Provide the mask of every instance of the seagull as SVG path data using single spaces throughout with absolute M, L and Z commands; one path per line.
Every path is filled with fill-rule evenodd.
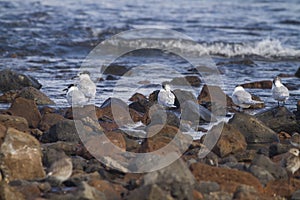
M 272 88 L 272 96 L 276 101 L 277 99 L 278 105 L 279 108 L 279 102 L 282 101 L 284 106 L 286 100 L 289 98 L 289 92 L 287 88 L 282 84 L 281 80 L 278 76 L 274 78 Z
M 78 88 L 78 87 L 73 84 L 71 84 L 67 87 L 69 88 L 64 89 L 64 91 L 67 91 L 66 96 L 68 102 L 71 106 L 75 106 L 82 107 L 86 104 L 88 100 L 85 96 Z
M 252 97 L 250 93 L 246 91 L 245 90 L 242 86 L 237 86 L 234 90 L 234 91 L 232 95 L 232 100 L 234 104 L 238 106 L 238 107 L 242 109 L 245 108 L 249 108 L 251 105 L 263 103 L 262 101 L 257 101 L 252 99 Z
M 68 179 L 72 174 L 73 167 L 71 158 L 65 156 L 65 157 L 62 158 L 54 162 L 51 166 L 47 175 L 47 178 L 52 179 L 59 183 L 60 184 Z
M 90 75 L 91 74 L 87 71 L 82 71 L 84 72 L 79 73 L 78 78 L 79 76 L 79 81 L 78 88 L 84 95 L 88 100 L 89 101 L 94 98 L 95 98 L 96 92 L 96 87 L 95 83 L 91 80 Z
M 162 85 L 162 88 L 160 90 L 158 94 L 158 103 L 163 106 L 165 107 L 172 108 L 176 108 L 175 103 L 175 96 L 171 90 L 171 89 L 170 85 L 166 82 L 165 81 Z

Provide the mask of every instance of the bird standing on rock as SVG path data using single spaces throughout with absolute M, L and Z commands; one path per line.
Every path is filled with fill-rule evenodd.
M 96 92 L 96 87 L 95 83 L 91 80 L 90 75 L 91 74 L 87 71 L 85 71 L 80 73 L 79 74 L 79 82 L 78 87 L 79 89 L 84 95 L 88 100 L 89 101 L 94 98 L 95 98 Z
M 294 174 L 298 169 L 299 171 L 300 166 L 300 162 L 299 153 L 300 153 L 299 149 L 295 148 L 291 148 L 288 153 L 288 156 L 281 161 L 282 168 L 283 167 L 285 167 L 288 173 L 288 181 L 290 184 L 290 176 Z
M 274 78 L 272 88 L 272 96 L 278 103 L 278 108 L 280 104 L 279 103 L 281 100 L 283 103 L 283 107 L 285 103 L 285 102 L 289 97 L 289 91 L 282 83 L 281 79 L 278 76 Z
M 66 96 L 68 103 L 72 106 L 76 106 L 80 107 L 84 106 L 87 102 L 87 98 L 85 96 L 74 84 L 70 84 L 67 88 L 62 91 L 67 91 Z
M 162 87 L 158 94 L 158 103 L 163 106 L 170 108 L 176 108 L 175 103 L 175 96 L 171 90 L 171 89 L 170 85 L 166 82 L 165 81 L 162 85 Z
M 246 91 L 245 90 L 242 86 L 237 86 L 234 90 L 233 94 L 232 95 L 232 100 L 234 104 L 238 106 L 238 107 L 242 109 L 244 108 L 248 108 L 252 105 L 263 103 L 264 102 L 260 101 L 253 100 L 251 94 Z
M 51 166 L 47 175 L 47 178 L 55 181 L 60 184 L 69 179 L 72 174 L 73 167 L 71 158 L 70 158 L 66 156 L 54 162 Z

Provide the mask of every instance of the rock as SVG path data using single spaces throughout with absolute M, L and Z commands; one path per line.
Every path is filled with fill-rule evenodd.
M 136 102 L 142 101 L 143 100 L 147 100 L 147 97 L 144 95 L 140 93 L 136 93 L 132 95 L 129 99 L 129 101 Z
M 33 100 L 38 105 L 50 105 L 55 104 L 52 100 L 43 93 L 37 89 L 33 87 L 25 87 L 16 95 L 16 99 L 18 97 L 24 97 L 22 98 Z
M 12 91 L 8 91 L 4 93 L 4 94 L 0 96 L 0 103 L 9 103 L 13 102 L 13 101 L 17 95 L 18 93 L 18 91 L 14 91 L 14 90 Z
M 165 191 L 169 191 L 171 196 L 175 199 L 181 200 L 186 199 L 193 199 L 193 190 L 195 182 L 194 178 L 190 171 L 184 162 L 180 159 L 179 159 L 168 166 L 159 170 L 152 172 L 149 173 L 144 176 L 144 182 L 143 186 L 150 186 L 156 184 L 160 188 Z
M 215 167 L 200 163 L 195 163 L 190 166 L 192 173 L 195 177 L 197 181 L 212 181 L 218 183 L 220 186 L 222 191 L 231 193 L 235 192 L 238 186 L 242 184 L 252 186 L 261 194 L 263 191 L 263 189 L 258 179 L 251 175 L 250 173 L 236 170 L 234 169 L 230 169 Z
M 176 99 L 180 105 L 184 104 L 186 101 L 190 101 L 197 102 L 197 100 L 193 93 L 192 92 L 179 89 L 177 89 L 173 91 L 176 97 L 175 101 Z M 176 101 L 175 104 L 176 106 Z
M 191 86 L 196 87 L 200 87 L 201 83 L 201 79 L 197 76 L 186 76 L 184 77 L 177 77 L 173 78 L 170 82 L 171 85 L 188 86 L 191 87 Z
M 217 66 L 222 65 L 242 65 L 251 66 L 255 65 L 255 62 L 253 61 L 249 58 L 245 58 L 237 60 L 233 60 L 226 62 L 220 62 L 216 64 Z
M 108 132 L 104 134 L 106 135 L 106 137 L 115 145 L 121 149 L 121 150 L 126 151 L 126 143 L 124 138 L 123 135 L 117 132 Z
M 39 129 L 43 131 L 48 131 L 50 128 L 51 127 L 56 124 L 60 121 L 64 120 L 65 118 L 62 116 L 58 114 L 54 113 L 47 113 L 43 115 L 40 122 L 38 126 Z
M 261 113 L 256 114 L 255 117 L 261 121 L 269 127 L 276 132 L 279 132 L 284 131 L 290 133 L 296 132 L 300 132 L 300 125 L 298 121 L 297 123 L 296 116 L 285 107 L 275 107 L 271 109 Z
M 272 83 L 273 85 L 272 81 L 268 80 L 262 80 L 264 81 L 259 81 L 248 83 L 241 84 L 241 86 L 243 86 L 245 88 L 252 88 L 267 89 L 271 89 L 272 87 Z
M 245 151 L 247 147 L 247 144 L 245 138 L 240 132 L 240 131 L 236 129 L 232 126 L 228 124 L 224 123 L 219 123 L 219 124 L 213 127 L 208 133 L 208 135 L 215 135 L 218 141 L 214 147 L 213 150 L 217 155 L 223 158 L 224 157 L 230 155 L 228 154 L 233 154 Z M 221 134 L 219 138 L 217 138 L 220 135 L 219 130 L 222 130 Z
M 7 128 L 4 126 L 0 124 L 0 146 L 1 146 L 6 134 Z M 1 174 L 0 176 L 0 183 L 1 181 Z
M 228 193 L 226 192 L 221 191 L 217 192 L 213 192 L 209 194 L 205 194 L 204 197 L 204 199 L 213 200 L 232 200 L 233 198 L 233 194 Z
M 254 158 L 256 156 L 257 152 L 256 150 L 248 149 L 244 151 L 239 153 L 235 154 L 235 158 L 236 158 L 238 162 L 249 162 L 249 161 L 251 162 Z
M 100 108 L 96 107 L 98 106 L 90 105 L 86 105 L 82 107 L 70 107 L 65 110 L 64 115 L 65 118 L 70 119 L 80 120 L 83 118 L 89 117 L 90 118 L 96 121 L 97 121 L 101 114 L 102 114 Z
M 159 90 L 155 90 L 157 91 L 154 91 L 150 94 L 148 99 L 149 99 L 150 104 L 155 104 L 153 103 L 157 102 Z
M 251 165 L 249 168 L 249 172 L 257 178 L 258 178 L 261 183 L 261 184 L 265 186 L 268 182 L 275 180 L 275 179 L 271 173 L 262 167 L 260 167 L 256 165 Z
M 150 124 L 146 124 L 149 126 L 159 124 L 163 125 L 162 124 L 178 127 L 180 126 L 180 120 L 177 115 L 173 112 L 168 110 L 164 110 L 164 109 L 158 106 L 156 107 L 152 106 L 148 113 Z
M 266 156 L 259 154 L 252 160 L 251 165 L 251 166 L 254 165 L 258 166 L 266 170 L 276 179 L 288 178 L 287 177 L 287 173 L 285 169 L 283 167 L 279 166 L 272 161 Z
M 129 67 L 118 65 L 108 65 L 110 66 L 106 67 L 104 72 L 103 73 L 103 74 L 107 74 L 119 76 L 122 76 L 131 69 L 127 68 Z
M 0 72 L 0 89 L 2 92 L 6 92 L 10 90 L 19 90 L 25 87 L 27 87 L 31 86 L 35 88 L 40 89 L 42 86 L 38 81 L 30 76 L 28 76 L 21 74 L 9 69 L 5 69 L 1 71 Z
M 286 144 L 278 143 L 274 143 L 276 144 L 271 144 L 269 148 L 269 155 L 270 157 L 274 157 L 274 156 L 288 152 L 291 147 L 290 145 Z
M 5 200 L 26 200 L 25 196 L 18 191 L 13 187 L 10 186 L 6 183 L 2 181 L 0 184 L 0 199 Z
M 300 78 L 300 67 L 299 67 L 295 74 L 296 77 Z
M 9 127 L 14 128 L 20 131 L 25 132 L 29 131 L 29 127 L 28 123 L 26 119 L 22 117 L 8 115 L 4 115 L 0 114 L 0 124 L 4 125 L 7 129 Z
M 290 199 L 292 195 L 295 191 L 299 190 L 300 186 L 300 181 L 297 179 L 293 179 L 289 180 L 292 181 L 289 183 L 287 179 L 277 179 L 279 180 L 271 181 L 269 182 L 265 188 L 265 193 L 270 195 L 273 199 L 276 196 L 286 197 L 286 199 Z
M 50 128 L 48 132 L 44 133 L 41 138 L 41 141 L 45 143 L 52 142 L 60 141 L 69 142 L 79 142 L 80 140 L 78 134 L 81 130 L 83 134 L 86 131 L 82 128 L 84 127 L 82 122 L 78 120 L 70 120 L 64 119 L 66 120 L 60 121 Z M 76 122 L 76 127 L 75 125 Z
M 247 200 L 260 199 L 261 197 L 261 195 L 259 195 L 253 186 L 244 185 L 240 185 L 237 189 L 235 193 L 234 194 L 233 199 L 240 200 Z
M 88 184 L 99 191 L 105 194 L 107 200 L 116 200 L 121 199 L 121 196 L 117 194 L 117 192 L 113 187 L 113 185 L 109 182 L 105 180 L 94 179 L 89 181 L 88 180 Z
M 15 99 L 8 111 L 11 115 L 18 116 L 22 117 L 26 119 L 29 125 L 29 127 L 33 128 L 37 128 L 39 123 L 41 119 L 41 115 L 34 101 L 32 100 L 25 99 L 21 97 Z
M 238 130 L 243 134 L 245 138 L 247 143 L 266 143 L 279 142 L 279 139 L 276 133 L 264 124 L 264 123 L 252 116 L 244 113 L 236 113 L 233 118 L 229 120 L 229 124 L 231 125 Z
M 221 115 L 225 115 L 225 111 L 227 106 L 231 106 L 234 105 L 230 97 L 224 93 L 220 87 L 216 86 L 214 86 L 204 85 L 198 97 L 197 98 L 199 104 L 209 104 L 209 110 L 217 110 L 221 110 L 219 111 Z
M 220 187 L 218 183 L 209 181 L 200 181 L 199 185 L 197 185 L 197 190 L 201 192 L 203 194 L 208 194 L 213 192 L 217 192 L 220 191 Z
M 299 200 L 300 198 L 300 190 L 295 191 L 292 195 L 291 200 Z M 300 68 L 298 69 L 299 73 L 298 77 L 300 77 Z
M 20 193 L 27 199 L 33 199 L 37 198 L 41 196 L 40 186 L 42 186 L 43 185 L 36 182 L 30 182 L 21 180 L 18 180 L 10 182 L 10 186 Z M 51 185 L 50 188 L 51 190 Z M 45 183 L 44 185 L 46 185 Z
M 130 192 L 130 193 L 126 199 L 131 200 L 163 200 L 161 199 L 168 200 L 173 200 L 173 199 L 168 192 L 164 191 L 158 186 L 155 184 L 151 185 L 143 186 Z
M 10 181 L 20 179 L 34 179 L 43 178 L 45 175 L 42 164 L 41 159 L 42 155 L 39 142 L 32 136 L 27 133 L 24 133 L 12 128 L 8 128 L 6 134 L 5 138 L 2 144 L 0 153 L 1 159 L 0 158 L 1 164 L 1 170 L 6 178 Z

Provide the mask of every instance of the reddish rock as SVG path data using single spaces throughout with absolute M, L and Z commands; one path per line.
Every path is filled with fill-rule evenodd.
M 1 146 L 1 160 L 0 158 L 1 164 L 1 170 L 5 177 L 10 181 L 20 179 L 33 179 L 44 178 L 45 174 L 41 160 L 42 153 L 41 152 L 40 144 L 34 137 L 27 133 L 24 133 L 12 128 L 8 128 L 6 134 L 5 138 Z
M 64 117 L 68 119 L 81 119 L 87 117 L 89 117 L 94 120 L 97 121 L 98 117 L 99 119 L 98 113 L 99 108 L 93 105 L 86 105 L 83 107 L 72 107 L 68 108 L 65 112 Z
M 273 181 L 271 181 L 266 185 L 265 189 L 265 193 L 272 197 L 277 196 L 287 197 L 291 197 L 292 194 L 300 188 L 300 180 L 292 178 L 291 178 L 289 184 L 287 179 L 281 179 Z
M 204 103 L 210 102 L 215 103 L 223 107 L 230 106 L 234 105 L 230 97 L 224 93 L 220 87 L 216 86 L 212 86 L 204 85 L 197 99 L 199 104 L 206 104 Z M 213 102 L 212 101 L 213 99 Z
M 122 149 L 124 151 L 126 151 L 126 143 L 124 138 L 122 134 L 117 132 L 107 132 L 109 133 L 105 133 L 106 137 L 115 145 Z
M 41 119 L 41 115 L 39 111 L 37 106 L 33 100 L 30 100 L 20 97 L 15 99 L 11 106 L 7 111 L 13 115 L 23 117 L 26 119 L 29 125 L 29 127 L 36 128 L 37 128 L 39 123 Z
M 88 181 L 88 184 L 98 190 L 104 193 L 105 195 L 107 200 L 114 200 L 121 199 L 121 198 L 120 194 L 117 193 L 114 188 L 112 184 L 109 182 L 105 180 L 93 179 L 95 180 L 92 180 Z
M 29 127 L 28 123 L 26 119 L 22 117 L 8 115 L 4 115 L 0 114 L 0 124 L 1 124 L 8 128 L 9 127 L 14 128 L 20 131 L 27 132 L 29 131 Z
M 204 198 L 202 194 L 196 190 L 193 190 L 193 199 L 196 200 L 203 200 Z
M 195 177 L 197 181 L 212 181 L 218 183 L 220 186 L 222 191 L 228 192 L 231 193 L 235 192 L 238 186 L 242 184 L 254 187 L 256 191 L 260 192 L 258 193 L 263 193 L 263 188 L 259 180 L 249 173 L 247 172 L 239 171 L 235 169 L 220 168 L 200 163 L 195 163 L 190 166 L 192 173 Z
M 136 102 L 143 100 L 147 100 L 147 97 L 144 95 L 140 93 L 136 93 L 132 95 L 129 99 L 129 101 Z
M 40 130 L 45 131 L 49 130 L 51 126 L 52 126 L 59 122 L 60 121 L 64 120 L 65 118 L 62 116 L 58 114 L 54 113 L 47 113 L 43 115 L 38 127 L 39 127 Z
M 245 88 L 252 88 L 267 89 L 271 89 L 272 87 L 272 81 L 268 80 L 262 80 L 264 81 L 259 81 L 248 83 L 241 84 L 241 86 L 243 86 Z
M 226 157 L 230 154 L 234 154 L 245 151 L 247 147 L 247 145 L 246 141 L 244 137 L 240 132 L 240 131 L 236 129 L 232 126 L 228 124 L 221 123 L 216 126 L 215 126 L 207 133 L 210 134 L 219 135 L 219 130 L 222 130 L 220 137 L 217 143 L 213 149 L 213 153 L 214 151 L 218 156 L 222 157 Z

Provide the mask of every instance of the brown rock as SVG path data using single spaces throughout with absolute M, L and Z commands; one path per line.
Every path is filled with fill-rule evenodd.
M 220 133 L 214 133 L 216 129 L 216 131 L 220 130 L 221 127 L 223 127 L 222 130 L 220 137 L 217 143 L 213 149 L 213 150 L 217 155 L 221 157 L 225 157 L 229 155 L 229 154 L 233 154 L 245 151 L 247 147 L 247 145 L 246 141 L 244 137 L 240 132 L 240 131 L 236 129 L 232 126 L 228 124 L 221 123 L 216 126 L 215 126 L 210 130 L 208 134 L 213 134 L 217 135 Z
M 52 100 L 43 93 L 37 89 L 33 87 L 24 87 L 16 96 L 16 98 L 21 97 L 35 101 L 36 104 L 39 105 L 49 105 L 55 104 Z
M 0 124 L 0 147 L 5 137 L 7 129 L 6 127 Z M 1 183 L 1 179 L 0 181 Z
M 65 118 L 62 116 L 58 114 L 54 113 L 47 113 L 43 115 L 38 127 L 39 127 L 40 130 L 45 131 L 49 130 L 51 126 L 52 126 L 59 122 L 60 121 L 64 120 Z
M 9 186 L 10 185 L 4 182 L 1 182 L 0 185 L 0 199 L 3 200 L 24 200 L 26 199 L 24 195 L 19 192 L 13 187 Z
M 176 77 L 171 80 L 170 84 L 174 85 L 187 86 L 200 87 L 201 83 L 201 81 L 199 77 L 197 76 L 186 76 L 184 77 Z
M 24 133 L 12 128 L 8 128 L 4 141 L 1 146 L 1 169 L 4 175 L 8 180 L 27 179 L 34 179 L 43 178 L 45 175 L 42 164 L 41 159 L 42 155 L 39 142 L 32 136 L 26 133 Z
M 300 180 L 292 178 L 291 178 L 289 183 L 287 179 L 281 179 L 273 181 L 270 181 L 265 188 L 265 193 L 269 195 L 270 196 L 274 196 L 291 197 L 291 196 L 294 192 L 300 188 Z
M 120 194 L 117 193 L 114 188 L 112 184 L 105 180 L 103 180 L 96 179 L 88 181 L 88 184 L 98 190 L 104 193 L 106 197 L 107 200 L 114 200 L 121 199 L 121 198 Z
M 253 186 L 242 185 L 238 187 L 237 188 L 237 189 L 235 193 L 233 198 L 237 200 L 247 200 L 260 199 L 260 195 L 257 192 Z
M 296 77 L 300 78 L 300 67 L 299 67 L 295 74 Z
M 38 125 L 41 119 L 41 115 L 34 101 L 32 100 L 25 99 L 21 97 L 15 99 L 11 106 L 7 111 L 13 115 L 23 117 L 28 121 L 29 127 L 37 128 Z
M 25 118 L 21 117 L 8 115 L 4 115 L 0 114 L 0 124 L 1 124 L 8 128 L 9 127 L 14 128 L 20 131 L 27 132 L 29 130 L 29 126 L 27 120 Z
M 40 191 L 38 183 L 34 182 L 32 184 L 31 182 L 16 180 L 18 181 L 14 181 L 10 182 L 10 185 L 14 187 L 11 187 L 20 193 L 27 199 L 34 199 L 40 196 L 41 196 L 41 191 Z
M 89 117 L 94 120 L 95 120 L 96 122 L 99 117 L 98 112 L 99 112 L 99 108 L 93 105 L 86 105 L 83 107 L 72 107 L 68 108 L 65 112 L 64 117 L 68 119 L 77 119 L 75 120 L 81 119 L 87 117 Z
M 204 85 L 197 99 L 199 104 L 204 104 L 208 102 L 214 103 L 222 107 L 231 106 L 233 105 L 233 103 L 230 97 L 224 93 L 220 87 L 216 86 L 214 86 Z
M 223 191 L 231 193 L 235 192 L 238 186 L 242 184 L 252 186 L 260 193 L 264 192 L 263 191 L 262 185 L 260 184 L 259 180 L 247 172 L 240 171 L 233 169 L 219 168 L 200 163 L 195 163 L 190 166 L 191 170 L 197 181 L 210 181 L 217 182 L 220 186 L 222 191 Z
M 136 93 L 130 97 L 129 100 L 129 101 L 136 102 L 143 100 L 147 100 L 147 97 L 144 95 L 140 93 Z
M 173 199 L 168 192 L 164 191 L 159 187 L 155 184 L 152 185 L 144 186 L 143 186 L 135 190 L 131 191 L 127 199 L 134 200 L 158 200 L 162 199 L 167 200 L 173 200 Z
M 106 137 L 115 145 L 122 149 L 124 151 L 126 151 L 126 143 L 124 138 L 122 134 L 117 132 L 107 132 L 109 133 L 105 133 Z
M 4 93 L 4 94 L 0 96 L 0 102 L 3 103 L 9 103 L 13 102 L 13 101 L 18 93 L 19 92 L 12 90 L 14 91 L 9 91 Z
M 258 81 L 249 83 L 241 84 L 241 86 L 243 86 L 245 88 L 254 88 L 267 89 L 271 89 L 272 87 L 272 81 L 268 80 L 264 80 L 262 81 Z

